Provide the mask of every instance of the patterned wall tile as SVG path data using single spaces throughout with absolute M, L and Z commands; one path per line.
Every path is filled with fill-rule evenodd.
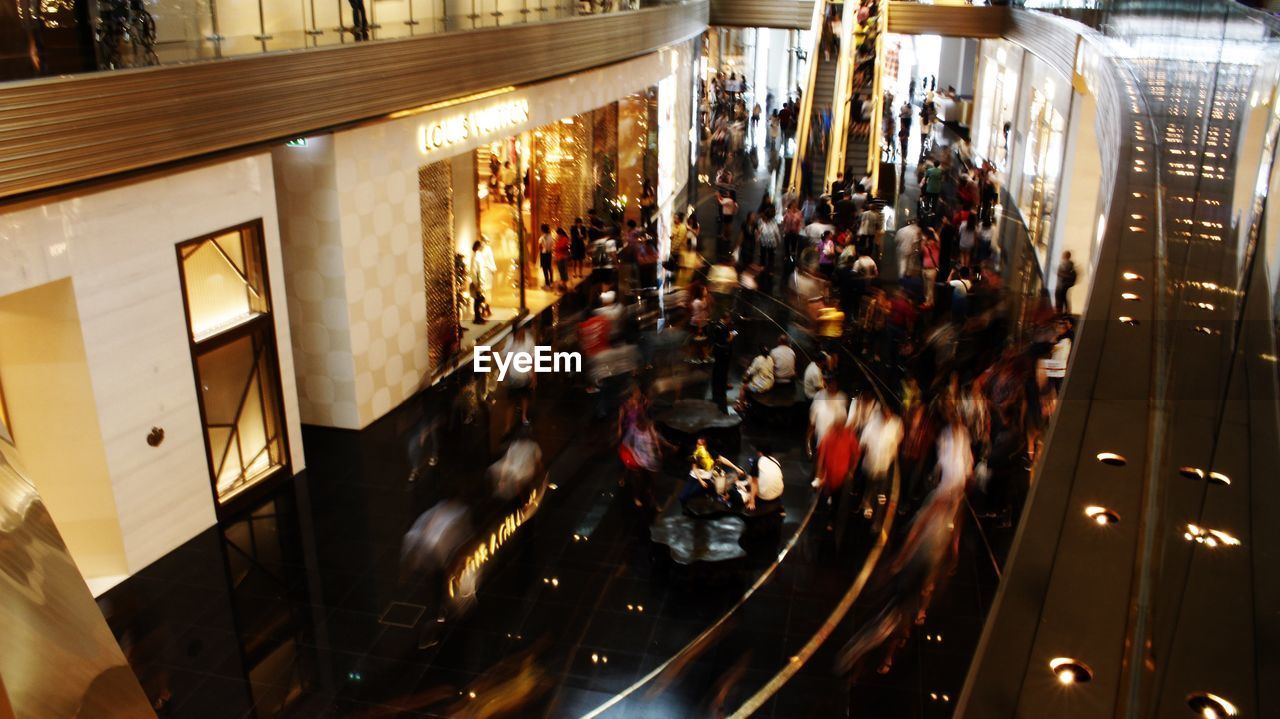
M 278 147 L 272 152 L 286 276 L 286 293 L 292 324 L 292 335 L 301 419 L 304 423 L 357 429 L 360 421 L 356 409 L 351 337 L 347 298 L 348 282 L 340 230 L 340 214 L 332 137 L 311 138 L 306 147 Z

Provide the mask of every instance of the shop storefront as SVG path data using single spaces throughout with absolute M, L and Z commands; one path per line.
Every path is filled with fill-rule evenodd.
M 1009 200 L 1018 208 L 1041 271 L 1052 266 L 1057 232 L 1058 206 L 1062 201 L 1063 174 L 1073 93 L 1069 78 L 1063 77 L 1038 58 L 1012 43 L 1001 40 L 983 40 L 980 48 L 973 149 L 977 158 L 992 163 Z
M 568 229 L 593 208 L 608 223 L 640 218 L 640 198 L 646 184 L 653 190 L 656 219 L 673 212 L 686 182 L 692 110 L 678 91 L 691 83 L 692 41 L 613 66 L 525 88 L 501 88 L 471 97 L 398 113 L 398 117 L 274 150 L 285 250 L 304 264 L 324 265 L 324 291 L 319 298 L 297 296 L 290 281 L 290 309 L 299 324 L 324 323 L 332 346 L 313 368 L 299 367 L 300 376 L 328 376 L 345 353 L 352 362 L 337 369 L 352 380 L 337 393 L 313 396 L 303 387 L 304 422 L 360 429 L 467 359 L 471 345 L 499 337 L 513 319 L 543 310 L 562 294 L 559 287 L 547 288 L 539 260 L 540 226 Z M 475 321 L 477 290 L 484 298 L 480 324 Z M 665 222 L 656 234 L 665 249 Z
M 1032 88 L 1020 184 L 1017 195 L 1019 208 L 1025 221 L 1030 239 L 1035 248 L 1042 267 L 1047 266 L 1049 246 L 1053 236 L 1053 226 L 1060 182 L 1066 129 L 1063 114 L 1053 105 L 1056 83 L 1047 78 L 1040 88 Z
M 979 61 L 976 115 L 973 126 L 975 130 L 973 148 L 977 156 L 991 163 L 1006 178 L 1009 172 L 1011 131 L 1018 92 L 1023 50 L 1012 43 L 1004 41 L 982 41 Z
M 572 270 L 562 279 L 558 266 L 543 267 L 541 253 L 542 226 L 554 237 L 569 232 L 578 218 L 586 222 L 592 209 L 611 226 L 641 217 L 640 197 L 646 184 L 652 187 L 658 164 L 654 115 L 659 93 L 653 87 L 607 105 L 506 136 L 485 141 L 467 153 L 419 168 L 423 203 L 424 282 L 428 289 L 428 360 L 434 375 L 447 370 L 452 362 L 465 357 L 471 346 L 501 332 L 512 319 L 543 310 L 588 275 Z M 526 98 L 495 108 L 514 117 L 528 117 Z M 453 196 L 448 215 L 427 210 L 429 199 Z M 431 144 L 440 124 L 427 124 L 426 141 Z M 466 120 L 479 128 L 482 121 Z

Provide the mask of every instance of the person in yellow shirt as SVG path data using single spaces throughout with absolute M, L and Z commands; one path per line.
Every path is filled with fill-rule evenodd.
M 672 224 L 670 232 L 670 247 L 672 251 L 678 251 L 686 246 L 688 238 L 688 226 L 686 225 L 680 212 L 674 212 L 672 218 Z
M 710 471 L 715 465 L 715 459 L 711 454 L 707 446 L 705 438 L 700 437 L 696 440 L 696 444 L 692 459 L 694 467 L 703 471 Z
M 708 447 L 705 437 L 698 437 L 691 457 L 692 465 L 688 476 L 678 498 L 682 505 L 697 497 L 720 497 L 727 489 L 728 484 L 723 474 L 715 471 L 716 465 L 728 463 L 723 457 L 713 456 Z

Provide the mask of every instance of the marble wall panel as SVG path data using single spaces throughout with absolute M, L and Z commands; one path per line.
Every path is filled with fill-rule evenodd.
M 0 275 L 0 295 L 68 276 L 72 281 L 129 571 L 133 573 L 215 523 L 215 513 L 180 286 L 176 245 L 186 240 L 261 218 L 274 308 L 284 408 L 294 472 L 304 467 L 285 287 L 270 156 L 264 154 L 173 174 L 148 176 L 137 182 L 65 200 L 18 208 L 0 214 L 0 254 L 13 261 Z M 145 439 L 152 426 L 165 428 L 165 443 L 150 448 Z

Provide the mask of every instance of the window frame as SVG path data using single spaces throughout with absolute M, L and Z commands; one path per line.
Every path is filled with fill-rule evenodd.
M 186 336 L 191 364 L 211 492 L 217 517 L 224 519 L 241 513 L 274 488 L 281 480 L 292 476 L 291 454 L 280 367 L 278 343 L 263 220 L 257 219 L 176 243 L 175 247 Z M 275 384 L 269 394 L 263 387 L 264 401 L 273 401 L 281 454 L 281 463 L 253 482 L 224 498 L 219 495 L 217 475 L 209 435 L 209 421 L 203 397 L 199 361 L 202 356 L 246 338 L 262 342 L 263 358 Z M 230 233 L 239 233 L 243 244 L 253 246 L 261 275 L 261 290 L 265 310 L 238 323 L 197 341 L 193 329 L 183 249 Z

